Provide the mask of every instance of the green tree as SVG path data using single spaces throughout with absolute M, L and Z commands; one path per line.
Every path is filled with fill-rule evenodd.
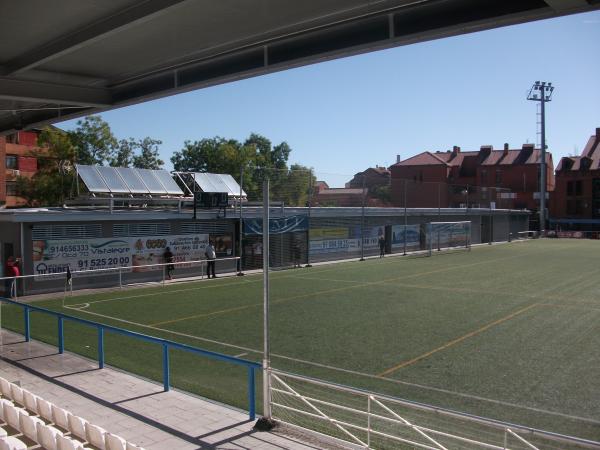
M 45 128 L 38 138 L 38 146 L 45 150 L 35 150 L 29 153 L 36 157 L 38 162 L 38 171 L 31 177 L 17 176 L 17 188 L 19 195 L 25 199 L 28 206 L 55 206 L 63 203 L 69 195 L 74 177 L 73 172 L 78 150 L 73 144 L 68 133 L 55 129 Z
M 75 130 L 68 133 L 73 144 L 77 149 L 77 163 L 94 165 L 95 164 L 102 165 L 106 162 L 111 161 L 118 143 L 109 126 L 100 116 L 87 116 L 83 120 L 79 120 Z
M 114 167 L 128 167 L 132 166 L 134 162 L 134 158 L 136 150 L 138 147 L 138 143 L 132 138 L 120 140 L 116 149 L 110 161 L 110 165 Z
M 176 152 L 170 157 L 176 171 L 186 171 L 220 173 L 230 174 L 239 182 L 240 170 L 244 170 L 243 187 L 250 200 L 258 200 L 262 197 L 261 188 L 263 179 L 268 175 L 271 181 L 272 192 L 282 192 L 288 189 L 285 184 L 289 176 L 287 162 L 292 149 L 285 141 L 273 147 L 269 139 L 253 132 L 243 143 L 233 139 L 226 139 L 218 136 L 197 141 L 185 141 L 183 150 Z
M 154 169 L 159 169 L 164 165 L 164 161 L 159 158 L 159 148 L 158 146 L 162 144 L 162 141 L 147 137 L 137 143 L 139 151 L 139 154 L 133 156 L 133 166 L 137 168 Z

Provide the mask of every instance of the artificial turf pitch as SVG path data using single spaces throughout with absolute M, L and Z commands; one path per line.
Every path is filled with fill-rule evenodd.
M 600 241 L 545 239 L 501 245 L 475 247 L 469 252 L 447 252 L 427 258 L 394 257 L 332 264 L 272 273 L 270 310 L 272 367 L 425 403 L 584 438 L 600 441 Z M 36 305 L 92 320 L 259 362 L 262 356 L 262 274 L 131 289 L 67 297 L 65 309 L 61 299 L 36 301 Z M 171 352 L 171 382 L 173 386 L 246 409 L 246 369 L 176 351 Z M 161 347 L 109 333 L 105 337 L 106 363 L 160 381 L 162 377 Z M 96 330 L 65 321 L 65 349 L 96 358 Z M 32 338 L 56 344 L 56 319 L 39 313 L 31 313 Z M 2 327 L 22 332 L 23 320 L 20 307 L 2 306 Z

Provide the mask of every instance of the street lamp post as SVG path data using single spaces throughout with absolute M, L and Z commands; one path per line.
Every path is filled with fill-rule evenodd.
M 536 81 L 530 90 L 527 99 L 532 101 L 536 101 L 540 102 L 541 108 L 541 152 L 540 175 L 540 202 L 539 219 L 540 223 L 539 228 L 541 234 L 545 228 L 546 218 L 546 193 L 547 189 L 546 172 L 546 153 L 545 130 L 545 103 L 551 101 L 551 99 L 554 88 L 550 82 L 544 82 Z

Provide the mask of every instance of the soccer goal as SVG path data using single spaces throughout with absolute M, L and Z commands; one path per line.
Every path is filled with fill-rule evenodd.
M 433 252 L 449 249 L 461 249 L 470 250 L 471 246 L 471 221 L 461 221 L 459 222 L 431 222 L 427 224 L 427 234 L 426 238 L 428 253 L 430 257 Z

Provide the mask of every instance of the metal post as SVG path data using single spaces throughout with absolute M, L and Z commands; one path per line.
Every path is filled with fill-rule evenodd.
M 98 328 L 98 365 L 101 370 L 104 366 L 104 330 L 101 326 L 99 327 Z
M 255 411 L 256 407 L 255 395 L 256 397 L 255 388 L 255 368 L 248 366 L 248 380 L 249 414 L 249 419 L 254 421 L 256 413 Z
M 493 237 L 493 216 L 492 211 L 491 204 L 490 202 L 489 213 L 489 240 L 488 244 L 491 245 L 492 245 Z
M 120 266 L 119 269 L 119 286 L 122 290 L 123 285 L 122 287 L 122 271 Z
M 308 212 L 308 220 L 306 245 L 307 251 L 307 260 L 306 267 L 312 267 L 310 257 L 310 238 L 311 216 L 311 208 L 313 193 L 313 188 L 314 182 L 313 184 L 312 167 L 309 172 L 309 181 Z
M 262 222 L 263 242 L 263 336 L 264 340 L 263 371 L 263 415 L 265 419 L 271 421 L 271 403 L 270 380 L 270 352 L 269 329 L 269 258 L 270 254 L 269 247 L 270 230 L 269 213 L 270 204 L 269 197 L 269 179 L 265 178 L 263 185 L 263 218 Z
M 238 239 L 239 243 L 238 247 L 239 249 L 238 258 L 239 256 L 238 265 L 238 276 L 243 276 L 244 274 L 242 271 L 242 255 L 243 249 L 242 245 L 243 233 L 243 214 L 242 205 L 243 187 L 243 183 L 244 167 L 242 166 L 240 170 L 240 184 L 239 207 L 239 234 Z
M 63 317 L 58 316 L 58 341 L 59 353 L 62 354 L 64 353 L 64 324 Z
M 404 224 L 403 241 L 404 239 L 403 255 L 407 255 L 407 241 L 406 243 L 407 237 L 407 181 L 405 178 L 404 183 Z
M 25 341 L 28 342 L 30 341 L 30 311 L 29 307 L 26 306 L 24 309 L 24 323 L 25 337 Z
M 169 351 L 169 346 L 165 343 L 163 346 L 163 383 L 164 391 L 167 392 L 170 390 L 170 374 Z
M 364 261 L 365 260 L 364 255 L 364 232 L 365 210 L 365 202 L 366 198 L 365 191 L 365 177 L 363 173 L 362 184 L 362 199 L 361 222 L 361 228 L 360 232 L 361 246 L 360 244 L 361 250 L 361 256 L 360 261 Z
M 162 269 L 162 285 L 165 286 L 166 281 L 165 283 L 166 273 L 165 267 L 163 264 Z

